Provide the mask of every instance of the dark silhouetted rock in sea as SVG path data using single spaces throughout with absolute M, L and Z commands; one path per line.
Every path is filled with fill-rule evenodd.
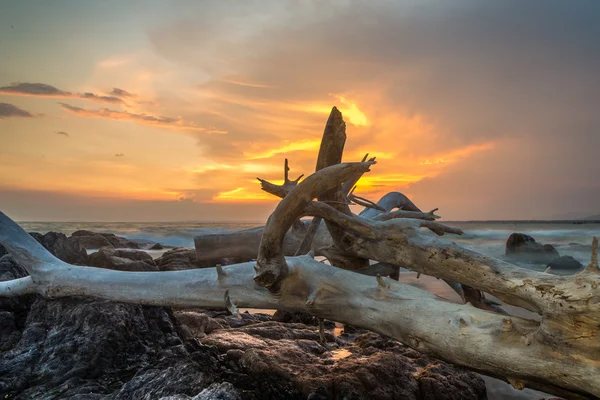
M 164 246 L 159 243 L 156 243 L 150 247 L 149 250 L 163 250 L 164 248 Z
M 584 268 L 583 264 L 571 256 L 561 256 L 551 261 L 548 265 L 552 270 L 579 270 Z
M 140 245 L 138 242 L 114 235 L 110 233 L 97 233 L 85 230 L 78 230 L 69 237 L 69 241 L 84 249 L 98 249 L 104 247 L 140 249 Z
M 552 245 L 539 243 L 531 236 L 521 233 L 514 233 L 509 236 L 506 243 L 505 254 L 508 256 L 519 259 L 523 261 L 535 263 L 546 263 L 551 261 L 555 258 L 560 256 L 557 250 Z
M 105 247 L 89 255 L 89 265 L 94 267 L 125 271 L 158 271 L 158 267 L 152 257 L 147 253 L 143 251 L 118 249 Z
M 33 237 L 49 251 L 58 258 L 71 264 L 84 265 L 87 263 L 87 255 L 86 251 L 70 241 L 65 234 L 56 232 L 49 232 L 43 235 L 36 232 L 30 232 L 29 234 Z

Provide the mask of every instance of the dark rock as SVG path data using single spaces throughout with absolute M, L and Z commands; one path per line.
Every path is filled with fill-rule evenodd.
M 26 295 L 17 297 L 0 297 L 0 352 L 8 350 L 12 348 L 18 343 L 21 338 L 22 331 L 31 305 L 37 296 L 35 295 Z M 27 276 L 27 271 L 18 265 L 9 254 L 0 257 L 0 281 L 4 281 L 21 278 Z
M 284 324 L 269 320 L 269 315 L 243 314 L 241 319 L 219 313 L 181 310 L 170 313 L 168 308 L 148 307 L 74 297 L 48 301 L 37 297 L 29 313 L 19 341 L 8 351 L 0 352 L 0 395 L 13 399 L 188 399 L 264 399 L 268 398 L 357 399 L 409 399 L 442 398 L 485 399 L 485 386 L 478 376 L 427 357 L 396 342 L 373 333 L 361 336 L 355 345 L 350 345 L 351 355 L 342 359 L 332 359 L 328 349 L 346 345 L 339 339 L 329 334 L 327 347 L 319 343 L 318 327 L 295 323 Z M 214 320 L 226 328 L 235 320 L 242 326 L 215 330 L 201 339 L 202 345 L 195 339 L 187 341 L 181 327 L 195 328 L 200 332 Z M 0 312 L 1 326 L 15 325 L 10 316 Z
M 318 342 L 318 328 L 301 324 L 282 324 L 272 321 L 231 329 L 216 330 L 202 339 L 202 343 L 217 347 L 219 351 L 226 354 L 226 359 L 239 364 L 242 370 L 255 379 L 268 376 L 282 382 L 293 382 L 293 387 L 301 392 L 304 398 L 323 399 L 359 399 L 363 398 L 382 399 L 433 399 L 437 394 L 441 398 L 486 399 L 485 384 L 479 376 L 429 358 L 395 341 L 373 333 L 361 335 L 355 345 L 348 347 L 350 356 L 337 360 L 327 357 L 329 350 Z M 336 337 L 328 336 L 328 347 L 343 345 Z M 443 369 L 433 369 L 439 365 L 443 365 Z M 432 370 L 426 374 L 422 370 Z
M 140 249 L 140 245 L 138 242 L 114 235 L 110 233 L 97 233 L 85 230 L 80 230 L 75 232 L 69 237 L 69 241 L 80 248 L 87 249 L 98 249 L 104 247 Z
M 223 382 L 225 383 L 213 384 L 205 389 L 200 393 L 196 396 L 195 396 L 190 400 L 241 400 L 240 394 L 234 386 L 227 382 Z
M 552 270 L 558 269 L 558 270 L 562 269 L 571 270 L 578 270 L 584 268 L 583 264 L 571 256 L 561 256 L 551 261 L 548 265 Z
M 199 266 L 195 249 L 179 248 L 175 248 L 166 252 L 160 257 L 155 260 L 158 267 L 161 271 L 169 271 L 193 269 L 199 268 Z
M 60 399 L 83 394 L 98 394 L 102 398 L 125 399 L 155 398 L 175 394 L 193 395 L 199 393 L 214 377 L 213 371 L 218 371 L 217 353 L 208 349 L 190 354 L 182 345 L 171 346 L 172 338 L 177 337 L 177 333 L 166 308 L 147 307 L 81 298 L 68 298 L 49 301 L 38 298 L 31 308 L 19 343 L 8 352 L 0 353 L 0 394 L 19 399 Z
M 507 256 L 518 258 L 524 261 L 536 263 L 546 263 L 555 258 L 560 256 L 557 250 L 552 245 L 548 244 L 543 245 L 535 241 L 535 239 L 528 235 L 520 233 L 512 233 L 507 240 L 505 252 Z
M 154 245 L 149 248 L 149 250 L 162 250 L 164 249 L 164 245 L 163 247 L 160 243 L 155 243 Z
M 444 363 L 436 363 L 426 367 L 419 371 L 417 377 L 422 400 L 452 400 L 458 398 L 483 399 L 487 398 L 485 383 L 482 379 L 469 379 L 474 373 L 462 372 Z
M 24 277 L 28 275 L 27 271 L 18 264 L 10 255 L 6 254 L 7 255 L 0 256 L 0 281 L 4 281 L 9 280 L 16 279 Z
M 318 325 L 318 318 L 306 313 L 296 312 L 290 312 L 278 310 L 273 314 L 273 320 L 275 321 L 287 323 L 302 323 L 308 325 Z
M 143 251 L 117 249 L 113 248 L 101 248 L 100 250 L 88 256 L 89 261 L 89 265 L 94 267 L 126 271 L 158 271 L 158 267 L 150 255 Z
M 314 326 L 319 325 L 319 318 L 311 315 L 307 313 L 297 312 L 290 312 L 278 310 L 273 314 L 272 319 L 274 321 L 288 323 L 300 323 Z M 332 321 L 324 320 L 324 325 L 326 329 L 331 329 L 335 328 L 335 323 Z
M 36 232 L 30 232 L 29 234 L 33 237 L 52 254 L 63 261 L 73 264 L 81 265 L 85 265 L 87 261 L 87 255 L 86 251 L 68 240 L 67 236 L 62 233 L 53 232 L 49 232 L 43 235 Z

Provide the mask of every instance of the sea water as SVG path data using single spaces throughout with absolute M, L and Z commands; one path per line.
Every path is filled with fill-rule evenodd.
M 563 255 L 569 255 L 586 265 L 590 259 L 592 237 L 596 236 L 600 237 L 600 222 L 578 223 L 567 221 L 478 221 L 467 222 L 438 220 L 448 225 L 462 229 L 465 233 L 461 236 L 450 234 L 443 235 L 443 239 L 450 240 L 489 256 L 503 258 L 506 241 L 510 234 L 516 232 L 525 233 L 533 237 L 542 244 L 552 244 Z M 265 224 L 260 222 L 252 223 L 192 222 L 141 222 L 137 223 L 127 222 L 18 222 L 26 231 L 44 233 L 51 231 L 62 232 L 68 236 L 78 230 L 110 233 L 130 239 L 181 247 L 194 247 L 194 236 L 213 233 L 220 233 L 256 227 Z M 534 268 L 534 265 L 524 265 Z

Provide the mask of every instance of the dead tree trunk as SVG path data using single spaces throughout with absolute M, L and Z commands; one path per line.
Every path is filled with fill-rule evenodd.
M 480 372 L 505 379 L 517 388 L 529 387 L 570 398 L 600 398 L 600 271 L 597 260 L 598 242 L 594 240 L 592 261 L 585 271 L 573 276 L 557 276 L 525 269 L 421 233 L 420 228 L 428 228 L 439 235 L 461 232 L 436 222 L 433 212 L 427 213 L 406 206 L 394 214 L 388 206 L 377 218 L 369 219 L 349 213 L 315 199 L 327 192 L 340 189 L 344 182 L 355 181 L 373 165 L 374 161 L 331 165 L 319 170 L 297 185 L 273 188 L 267 181 L 262 183 L 282 198 L 261 234 L 256 261 L 221 267 L 169 272 L 125 272 L 70 265 L 55 258 L 7 216 L 0 212 L 0 243 L 29 273 L 28 277 L 0 283 L 0 296 L 16 296 L 28 293 L 38 293 L 49 298 L 78 295 L 94 296 L 117 301 L 184 307 L 226 308 L 236 314 L 238 307 L 272 308 L 295 312 L 306 312 L 316 316 L 363 327 L 396 339 L 419 351 Z M 285 238 L 293 224 L 302 216 L 319 217 L 343 234 L 341 247 L 335 238 L 327 249 L 342 257 L 379 261 L 379 265 L 373 269 L 404 265 L 419 272 L 462 284 L 479 291 L 493 294 L 504 302 L 538 313 L 542 321 L 534 321 L 477 308 L 469 304 L 455 304 L 422 290 L 381 276 L 371 277 L 320 263 L 308 256 L 286 257 Z

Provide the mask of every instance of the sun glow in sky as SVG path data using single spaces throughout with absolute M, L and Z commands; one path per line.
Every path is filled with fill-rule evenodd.
M 290 160 L 291 178 L 314 171 L 321 136 L 332 105 L 341 110 L 348 127 L 344 161 L 359 161 L 367 152 L 379 161 L 358 184 L 357 194 L 376 200 L 389 191 L 403 191 L 425 210 L 437 207 L 446 219 L 487 219 L 552 218 L 576 211 L 598 213 L 600 205 L 597 152 L 600 147 L 600 118 L 596 108 L 600 101 L 600 29 L 594 16 L 600 17 L 598 3 L 581 1 L 579 9 L 554 0 L 543 10 L 521 1 L 491 2 L 470 1 L 444 2 L 383 1 L 371 4 L 350 1 L 262 2 L 130 1 L 81 2 L 73 0 L 4 2 L 0 19 L 0 209 L 18 220 L 224 220 L 264 221 L 278 201 L 261 190 L 256 177 L 280 182 L 285 158 Z

